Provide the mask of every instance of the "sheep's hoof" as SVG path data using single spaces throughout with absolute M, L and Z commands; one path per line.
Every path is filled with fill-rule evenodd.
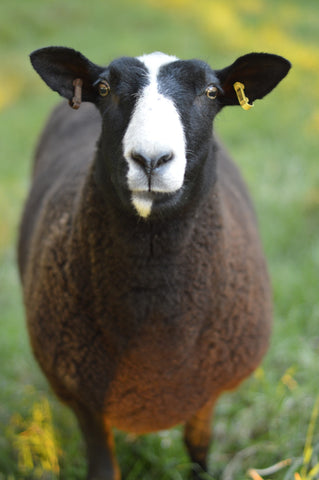
M 109 475 L 105 474 L 99 475 L 99 474 L 97 475 L 89 475 L 87 478 L 87 480 L 117 480 L 116 477 L 113 476 L 113 474 Z
M 206 469 L 204 469 L 198 464 L 193 464 L 190 474 L 189 479 L 192 480 L 202 480 L 207 479 L 207 474 Z

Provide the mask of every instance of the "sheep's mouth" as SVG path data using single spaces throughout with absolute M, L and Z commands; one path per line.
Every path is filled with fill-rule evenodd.
M 147 191 L 133 191 L 132 194 L 133 197 L 140 200 L 149 201 L 164 202 L 169 199 L 173 197 L 177 192 L 178 191 L 170 192 L 163 192 L 151 190 Z

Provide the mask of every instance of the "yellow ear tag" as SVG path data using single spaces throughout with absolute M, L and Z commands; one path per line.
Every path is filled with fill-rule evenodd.
M 255 105 L 253 104 L 249 104 L 249 100 L 245 95 L 244 91 L 245 87 L 244 84 L 243 84 L 239 82 L 235 82 L 233 86 L 237 95 L 238 100 L 241 107 L 245 110 L 249 110 Z

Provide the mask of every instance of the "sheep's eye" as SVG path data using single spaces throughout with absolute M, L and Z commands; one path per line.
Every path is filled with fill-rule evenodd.
M 105 81 L 98 83 L 98 89 L 100 96 L 104 97 L 108 95 L 110 91 L 110 87 L 108 83 Z
M 216 99 L 216 98 L 218 94 L 218 88 L 213 85 L 209 85 L 206 89 L 206 94 L 209 99 Z

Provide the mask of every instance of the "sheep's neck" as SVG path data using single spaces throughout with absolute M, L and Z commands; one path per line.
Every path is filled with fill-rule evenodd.
M 220 272 L 223 268 L 223 230 L 220 226 L 219 217 L 218 195 L 209 195 L 195 214 L 163 223 L 142 220 L 132 216 L 120 216 L 111 206 L 106 204 L 102 194 L 96 186 L 92 175 L 86 181 L 82 191 L 80 206 L 74 222 L 72 237 L 73 247 L 68 250 L 74 252 L 74 258 L 70 259 L 70 268 L 75 288 L 85 311 L 94 311 L 97 318 L 104 318 L 106 305 L 110 305 L 110 311 L 107 315 L 115 318 L 114 323 L 122 322 L 123 329 L 128 331 L 127 322 L 152 323 L 162 310 L 165 296 L 174 290 L 173 299 L 192 291 L 193 284 L 203 285 L 209 283 L 208 289 L 215 292 L 222 287 Z M 148 301 L 137 306 L 146 293 Z M 211 262 L 203 261 L 208 251 Z M 174 303 L 172 311 L 178 307 Z M 211 233 L 207 236 L 207 227 Z

